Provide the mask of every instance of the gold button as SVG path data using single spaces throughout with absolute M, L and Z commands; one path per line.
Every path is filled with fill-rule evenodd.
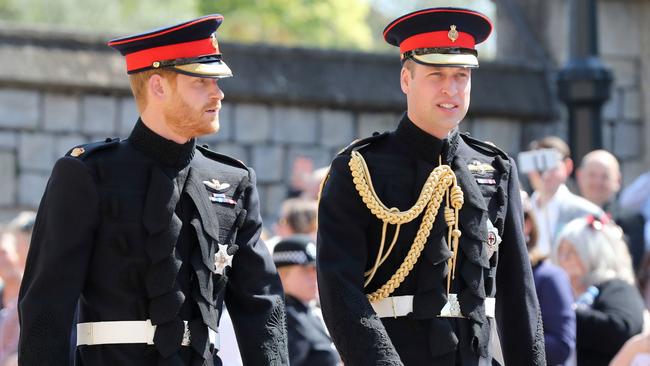
M 77 157 L 81 155 L 85 152 L 85 149 L 81 147 L 77 147 L 72 150 L 70 154 L 73 157 Z
M 156 61 L 154 62 L 153 63 L 153 67 L 155 68 L 159 68 L 160 66 L 160 62 Z

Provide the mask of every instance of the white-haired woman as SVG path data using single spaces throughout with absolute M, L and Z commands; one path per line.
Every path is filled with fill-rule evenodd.
M 553 255 L 553 260 L 563 268 L 569 276 L 576 301 L 576 349 L 578 366 L 592 366 L 607 365 L 627 340 L 642 331 L 644 304 L 639 292 L 634 285 L 634 279 L 630 256 L 620 228 L 604 217 L 600 218 L 589 216 L 571 221 L 561 231 Z

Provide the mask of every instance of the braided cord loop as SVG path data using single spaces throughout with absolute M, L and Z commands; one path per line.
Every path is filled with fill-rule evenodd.
M 460 234 L 458 227 L 458 211 L 463 205 L 463 192 L 458 186 L 454 171 L 447 165 L 440 165 L 431 172 L 425 183 L 416 203 L 409 209 L 405 211 L 400 211 L 395 208 L 389 208 L 382 203 L 373 187 L 369 171 L 366 162 L 358 151 L 352 151 L 349 166 L 351 170 L 354 185 L 364 203 L 373 215 L 383 222 L 382 237 L 377 256 L 373 268 L 364 274 L 366 278 L 364 287 L 368 285 L 380 266 L 389 255 L 395 244 L 399 231 L 399 226 L 414 220 L 425 210 L 423 218 L 414 240 L 402 264 L 386 283 L 373 293 L 367 295 L 368 301 L 373 302 L 379 301 L 389 296 L 398 288 L 413 269 L 420 255 L 429 236 L 443 199 L 447 198 L 447 208 L 445 212 L 445 220 L 449 228 L 449 245 L 454 254 L 449 263 L 452 267 L 452 274 L 455 266 L 456 253 L 458 249 L 458 238 Z M 386 253 L 383 252 L 387 224 L 398 225 L 391 244 Z

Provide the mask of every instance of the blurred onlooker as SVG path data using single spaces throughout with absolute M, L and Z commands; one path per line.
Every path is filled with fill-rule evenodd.
M 650 252 L 644 256 L 639 268 L 636 272 L 636 276 L 639 289 L 641 294 L 644 299 L 647 309 L 650 309 Z
M 530 143 L 531 150 L 544 149 L 555 149 L 559 154 L 559 161 L 551 168 L 542 172 L 534 171 L 527 174 L 534 191 L 531 199 L 534 213 L 538 223 L 539 231 L 538 249 L 543 254 L 550 254 L 556 241 L 557 235 L 565 224 L 576 218 L 591 214 L 600 215 L 604 212 L 599 207 L 585 199 L 570 192 L 565 184 L 570 176 L 573 169 L 573 162 L 570 157 L 570 150 L 567 144 L 560 138 L 554 136 L 550 136 Z
M 0 366 L 8 363 L 10 359 L 15 358 L 19 337 L 19 322 L 17 308 L 17 302 L 21 283 L 23 276 L 27 254 L 35 217 L 35 212 L 25 211 L 12 220 L 0 237 L 0 276 L 4 282 L 3 293 L 4 308 L 0 312 Z
M 566 273 L 560 268 L 550 262 L 547 255 L 540 254 L 537 248 L 538 230 L 535 217 L 527 194 L 522 191 L 522 206 L 524 214 L 524 233 L 533 271 L 533 274 L 543 322 L 547 365 L 551 366 L 566 365 L 568 360 L 575 348 L 576 327 L 575 320 L 575 313 L 572 307 L 573 299 L 571 287 Z
M 646 172 L 638 178 L 622 191 L 619 202 L 623 208 L 639 212 L 643 215 L 645 221 L 644 230 L 645 252 L 650 252 L 650 172 Z
M 269 251 L 273 252 L 273 247 L 282 239 L 292 235 L 301 234 L 307 235 L 315 238 L 317 227 L 317 203 L 315 200 L 299 198 L 291 198 L 284 201 L 281 206 L 279 219 L 275 228 L 275 236 L 265 241 Z
M 635 271 L 639 268 L 640 263 L 645 251 L 643 232 L 644 228 L 644 219 L 638 210 L 632 211 L 623 209 L 616 203 L 616 196 L 621 187 L 621 175 L 619 163 L 615 156 L 604 150 L 594 150 L 584 156 L 580 165 L 576 172 L 576 181 L 582 196 L 605 210 L 623 230 L 626 236 L 626 240 Z
M 580 165 L 576 171 L 576 181 L 581 195 L 588 200 L 594 203 L 605 210 L 609 210 L 615 196 L 621 188 L 621 175 L 619 163 L 615 156 L 605 150 L 594 150 L 585 155 L 582 160 Z
M 637 335 L 628 340 L 609 365 L 610 366 L 646 366 L 650 365 L 650 333 L 646 333 Z
M 589 216 L 572 221 L 565 226 L 559 235 L 558 244 L 553 253 L 553 259 L 568 273 L 575 299 L 576 322 L 577 326 L 576 345 L 578 366 L 596 366 L 608 364 L 629 338 L 643 331 L 644 305 L 638 290 L 634 285 L 631 262 L 623 236 L 622 230 L 605 216 L 599 217 Z
M 314 239 L 304 235 L 294 235 L 280 241 L 275 247 L 273 254 L 273 258 L 279 273 L 285 293 L 288 335 L 289 357 L 291 366 L 333 366 L 339 364 L 340 359 L 322 322 L 314 313 L 313 303 L 317 299 L 318 293 L 316 274 L 316 248 Z
M 313 161 L 309 158 L 305 157 L 297 157 L 294 161 L 292 169 L 290 185 L 288 191 L 288 197 L 291 198 L 300 197 L 306 199 L 317 200 L 321 184 L 325 178 L 329 170 L 329 167 L 325 167 L 314 169 Z

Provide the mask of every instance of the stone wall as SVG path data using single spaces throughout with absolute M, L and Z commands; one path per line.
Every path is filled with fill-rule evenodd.
M 650 89 L 642 87 L 650 80 L 650 23 L 650 2 L 643 0 L 601 0 L 597 2 L 598 12 L 599 51 L 604 64 L 611 68 L 615 77 L 612 89 L 612 96 L 603 109 L 603 137 L 604 147 L 615 154 L 622 163 L 623 183 L 628 184 L 640 174 L 650 169 L 650 151 L 647 144 L 650 139 L 650 116 L 645 106 L 650 105 Z M 538 65 L 548 70 L 550 87 L 554 88 L 555 73 L 567 62 L 569 53 L 568 36 L 569 0 L 502 0 L 498 6 L 498 25 L 499 29 L 498 56 L 504 58 L 513 59 Z M 563 106 L 559 106 L 558 118 L 553 122 L 529 128 L 527 140 L 548 132 L 567 138 L 566 113 Z
M 236 77 L 219 82 L 226 94 L 221 113 L 221 132 L 200 140 L 219 151 L 239 158 L 257 170 L 263 214 L 269 223 L 275 217 L 279 204 L 285 197 L 292 164 L 296 157 L 303 156 L 313 159 L 315 167 L 326 166 L 337 151 L 356 138 L 394 128 L 405 105 L 399 86 L 399 63 L 396 53 L 391 55 L 233 44 L 223 43 L 221 48 Z M 108 35 L 71 34 L 47 30 L 0 27 L 0 137 L 0 210 L 6 215 L 20 208 L 34 208 L 38 205 L 54 162 L 74 145 L 111 136 L 126 137 L 138 116 L 123 69 L 123 58 L 103 44 Z M 543 68 L 511 63 L 484 63 L 473 75 L 472 107 L 463 128 L 514 153 L 520 150 L 530 126 L 541 130 L 557 117 L 557 110 Z

